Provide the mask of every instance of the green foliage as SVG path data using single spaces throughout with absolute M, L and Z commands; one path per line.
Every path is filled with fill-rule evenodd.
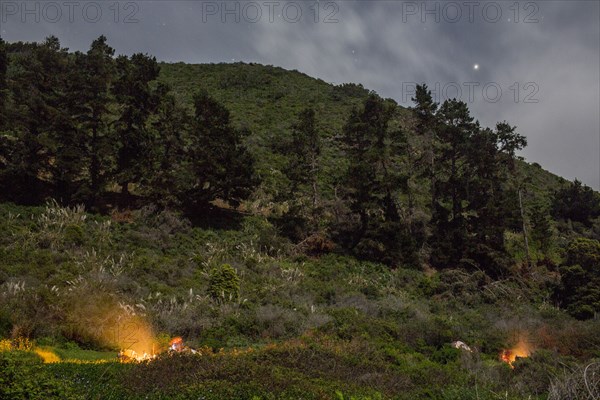
M 44 208 L 27 208 L 3 203 L 0 207 L 0 232 L 7 233 L 0 237 L 0 315 L 5 335 L 23 334 L 37 339 L 37 346 L 54 351 L 63 360 L 81 360 L 54 364 L 43 364 L 27 352 L 28 363 L 18 362 L 8 369 L 19 377 L 7 387 L 48 398 L 62 390 L 65 398 L 152 399 L 180 398 L 305 399 L 333 398 L 338 390 L 346 398 L 412 399 L 427 396 L 440 399 L 498 399 L 493 393 L 507 393 L 505 398 L 517 399 L 544 395 L 556 365 L 572 365 L 571 354 L 581 363 L 598 356 L 598 320 L 576 321 L 548 304 L 546 281 L 492 281 L 483 271 L 471 274 L 461 270 L 430 271 L 427 275 L 418 270 L 396 269 L 334 253 L 317 258 L 296 255 L 283 246 L 274 251 L 269 248 L 282 238 L 264 217 L 247 217 L 239 231 L 199 229 L 169 211 L 142 209 L 131 214 L 131 223 L 112 223 L 107 219 L 51 204 Z M 115 352 L 97 351 L 105 346 L 97 336 L 121 307 L 143 313 L 156 331 L 182 336 L 190 347 L 211 346 L 204 356 L 163 357 L 158 361 L 140 365 L 113 363 Z M 539 357 L 518 362 L 514 371 L 497 361 L 499 351 L 511 345 L 511 333 L 517 329 L 528 331 L 539 347 Z M 63 240 L 67 226 L 80 226 L 87 240 L 76 248 Z M 585 245 L 571 261 L 590 264 L 596 247 Z M 475 352 L 458 351 L 449 345 L 457 339 L 466 342 Z M 99 321 L 91 317 L 95 314 L 108 316 Z M 168 337 L 161 335 L 163 346 Z
M 36 356 L 26 352 L 4 352 L 0 351 L 0 398 L 17 400 L 59 398 L 69 400 L 78 398 L 67 382 L 57 378 L 40 363 Z
M 216 267 L 211 270 L 209 275 L 208 290 L 208 294 L 215 300 L 222 303 L 238 300 L 240 289 L 240 279 L 235 269 L 230 264 L 224 264 L 219 267 Z
M 229 112 L 226 108 L 215 100 L 206 91 L 201 91 L 194 96 L 195 114 L 190 134 L 186 162 L 183 171 L 185 183 L 178 193 L 180 200 L 188 211 L 198 208 L 206 208 L 209 202 L 216 199 L 225 200 L 235 206 L 239 205 L 240 201 L 247 198 L 256 182 L 253 173 L 253 159 L 242 142 L 243 138 L 248 135 L 248 131 L 242 131 L 231 126 Z
M 587 226 L 591 225 L 591 220 L 600 216 L 600 196 L 589 187 L 583 184 L 580 181 L 576 180 L 568 186 L 561 189 L 555 192 L 552 204 L 552 213 L 555 218 L 566 219 L 579 222 Z
M 515 213 L 514 200 L 516 191 L 511 190 L 510 180 L 515 166 L 515 152 L 526 145 L 526 140 L 506 122 L 498 123 L 495 130 L 481 128 L 471 115 L 466 103 L 454 100 L 444 102 L 436 114 L 437 126 L 436 176 L 433 192 L 434 204 L 432 219 L 434 233 L 431 239 L 433 264 L 440 267 L 484 268 L 487 273 L 495 277 L 505 275 L 508 268 L 508 260 L 504 245 L 504 232 L 511 224 L 511 215 Z
M 74 245 L 78 246 L 82 245 L 85 241 L 85 234 L 81 226 L 75 225 L 70 225 L 65 228 L 65 241 Z
M 58 198 L 42 209 L 0 204 L 0 335 L 35 338 L 63 358 L 91 362 L 44 365 L 30 353 L 0 353 L 0 398 L 215 399 L 340 399 L 494 399 L 543 398 L 557 365 L 572 365 L 569 354 L 584 362 L 600 356 L 597 320 L 576 321 L 551 303 L 555 275 L 540 267 L 524 278 L 515 273 L 509 277 L 511 259 L 507 257 L 504 238 L 513 236 L 516 187 L 528 186 L 525 203 L 531 217 L 533 248 L 559 247 L 570 238 L 559 220 L 559 234 L 553 240 L 546 211 L 533 205 L 562 182 L 559 178 L 514 158 L 526 141 L 506 122 L 492 130 L 479 127 L 464 103 L 448 101 L 438 109 L 425 85 L 417 89 L 415 109 L 409 111 L 355 84 L 334 86 L 291 70 L 253 64 L 188 65 L 159 64 L 148 55 L 113 58 L 114 51 L 101 36 L 86 53 L 67 53 L 53 37 L 42 43 L 0 44 L 0 188 L 5 199 L 38 205 L 47 195 Z M 169 335 L 182 335 L 190 347 L 211 346 L 202 357 L 174 354 L 149 363 L 127 365 L 109 361 L 115 353 L 92 351 L 108 347 L 103 331 L 125 311 L 147 319 L 166 343 Z M 577 240 L 568 249 L 555 296 L 570 314 L 586 319 L 598 312 L 598 242 Z M 533 358 L 517 361 L 514 372 L 497 360 L 499 351 L 508 346 L 514 329 L 529 331 L 540 343 Z M 585 187 L 560 194 L 561 211 L 572 199 L 587 212 L 585 235 L 595 236 L 593 197 Z M 112 211 L 111 218 L 87 214 L 82 207 L 60 207 L 81 202 L 94 211 Z M 473 353 L 453 348 L 449 343 L 459 339 L 471 345 Z M 431 261 L 443 270 L 419 271 L 421 261 Z M 203 229 L 182 217 L 182 209 L 196 222 L 209 221 Z M 116 187 L 131 195 L 119 200 Z M 515 169 L 524 177 L 514 184 Z M 513 238 L 505 243 L 523 249 Z M 333 249 L 356 255 L 330 254 Z M 115 205 L 137 209 L 117 211 Z
M 8 58 L 6 50 L 6 45 L 3 39 L 0 38 L 0 132 L 4 131 L 5 126 L 7 122 L 6 110 L 6 106 L 8 95 L 7 90 L 7 82 L 6 75 L 8 67 Z
M 3 167 L 0 173 L 0 185 L 5 199 L 25 204 L 40 204 L 45 197 L 54 197 L 63 204 L 85 203 L 90 209 L 101 210 L 119 205 L 127 208 L 138 202 L 146 204 L 153 200 L 164 206 L 185 207 L 188 212 L 199 207 L 205 212 L 209 202 L 218 199 L 230 202 L 234 207 L 249 196 L 255 183 L 253 160 L 242 142 L 248 135 L 246 131 L 230 125 L 228 110 L 204 92 L 195 97 L 196 114 L 193 120 L 178 103 L 167 85 L 158 82 L 160 67 L 155 58 L 144 54 L 114 57 L 114 50 L 107 43 L 106 37 L 101 36 L 92 43 L 88 53 L 68 53 L 54 36 L 41 43 L 17 43 L 9 46 L 7 58 L 3 41 L 0 51 L 0 93 L 9 92 L 11 101 L 5 111 L 4 100 L 0 106 L 1 112 L 14 121 L 7 132 L 1 127 L 0 151 Z M 121 199 L 106 192 L 120 185 Z
M 344 222 L 346 226 L 341 228 L 343 232 L 340 238 L 343 244 L 361 258 L 385 263 L 390 265 L 417 264 L 418 260 L 416 254 L 424 238 L 423 232 L 413 228 L 410 222 L 401 218 L 400 197 L 406 186 L 406 177 L 402 168 L 401 158 L 405 149 L 405 135 L 398 129 L 389 125 L 395 109 L 395 105 L 371 94 L 360 110 L 354 109 L 344 129 L 343 145 L 350 164 L 344 176 L 344 192 L 349 204 L 350 214 Z
M 121 110 L 115 122 L 115 136 L 118 142 L 117 165 L 115 175 L 116 181 L 121 185 L 122 195 L 129 196 L 129 183 L 139 183 L 146 175 L 148 168 L 151 141 L 147 126 L 149 118 L 155 113 L 159 102 L 158 94 L 152 86 L 159 75 L 160 69 L 154 57 L 138 53 L 130 57 L 120 56 L 116 58 L 116 76 L 112 90 Z
M 532 228 L 531 237 L 534 242 L 542 252 L 542 253 L 547 254 L 552 245 L 553 239 L 553 233 L 550 216 L 547 209 L 544 205 L 537 203 L 531 210 L 531 215 L 530 220 Z
M 575 317 L 581 319 L 593 318 L 600 310 L 600 242 L 590 239 L 580 238 L 573 241 L 569 246 L 567 250 L 567 257 L 564 265 L 560 267 L 561 279 L 560 285 L 556 290 L 555 295 L 569 313 Z
M 321 212 L 320 204 L 319 175 L 321 164 L 322 145 L 315 114 L 315 109 L 307 108 L 299 113 L 297 122 L 292 125 L 292 141 L 282 144 L 281 151 L 288 158 L 288 162 L 284 169 L 285 174 L 290 182 L 290 189 L 282 199 L 291 203 L 289 212 L 282 219 L 286 222 L 282 224 L 290 236 L 296 239 L 302 240 L 319 229 Z

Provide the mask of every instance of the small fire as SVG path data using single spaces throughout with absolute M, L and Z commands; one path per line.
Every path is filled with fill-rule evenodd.
M 532 351 L 529 345 L 521 338 L 518 343 L 512 348 L 503 350 L 500 354 L 500 359 L 511 366 L 512 369 L 515 366 L 513 365 L 517 358 L 525 358 L 531 355 Z
M 133 348 L 121 349 L 118 354 L 118 359 L 123 362 L 131 362 L 135 361 L 139 362 L 144 361 L 153 360 L 162 352 L 156 341 L 150 342 L 152 341 L 145 340 L 144 342 L 146 346 L 137 346 L 138 352 Z M 169 342 L 168 352 L 174 353 L 189 352 L 196 355 L 197 351 L 186 346 L 185 346 L 181 337 L 174 337 Z M 149 341 L 151 344 L 151 350 L 148 346 Z
M 184 349 L 183 340 L 181 337 L 174 337 L 169 343 L 169 350 L 172 351 L 179 352 L 183 350 Z
M 157 354 L 144 352 L 145 353 L 138 353 L 134 350 L 130 349 L 127 349 L 119 351 L 117 358 L 123 362 L 139 361 L 138 362 L 150 360 L 156 358 Z
M 118 358 L 123 361 L 144 361 L 154 359 L 160 352 L 160 347 L 155 337 L 154 332 L 150 324 L 143 317 L 127 315 L 121 318 L 118 327 L 117 334 L 109 338 L 111 342 L 118 345 L 121 350 L 118 355 Z

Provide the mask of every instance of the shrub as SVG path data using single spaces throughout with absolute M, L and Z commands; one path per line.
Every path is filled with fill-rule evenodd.
M 67 400 L 76 398 L 72 390 L 71 391 L 66 381 L 58 379 L 46 370 L 40 362 L 38 357 L 31 352 L 16 351 L 14 352 L 0 352 L 0 399 L 7 399 L 17 400 L 26 399 L 41 399 L 58 398 Z
M 570 314 L 579 319 L 587 319 L 591 318 L 600 311 L 600 242 L 594 240 L 582 238 L 578 238 L 571 243 L 567 250 L 567 255 L 565 264 L 560 268 L 561 278 L 561 282 L 555 293 L 556 297 L 562 304 Z
M 64 236 L 66 243 L 78 246 L 81 246 L 85 241 L 85 235 L 83 230 L 81 226 L 75 225 L 68 225 L 65 229 Z
M 235 269 L 230 264 L 224 264 L 220 267 L 214 268 L 210 271 L 209 280 L 208 293 L 210 297 L 218 302 L 226 302 L 235 300 L 239 297 L 240 283 L 240 279 Z
M 568 400 L 591 399 L 596 399 L 600 398 L 600 361 L 582 366 L 578 366 L 570 371 L 566 371 L 560 376 L 553 380 L 550 386 L 548 400 Z

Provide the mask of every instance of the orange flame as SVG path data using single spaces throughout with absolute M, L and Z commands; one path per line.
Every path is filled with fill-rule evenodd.
M 525 358 L 531 356 L 532 350 L 528 344 L 521 338 L 518 343 L 512 348 L 503 350 L 500 354 L 500 360 L 508 364 L 514 369 L 514 363 L 517 358 Z

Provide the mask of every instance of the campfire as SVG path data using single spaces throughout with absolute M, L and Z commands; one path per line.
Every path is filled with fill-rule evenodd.
M 157 344 L 153 343 L 150 349 L 138 346 L 136 347 L 141 350 L 136 351 L 134 348 L 129 348 L 120 350 L 117 357 L 122 362 L 139 362 L 153 360 L 161 353 L 161 350 Z M 188 353 L 197 354 L 196 350 L 184 345 L 182 337 L 176 337 L 170 340 L 168 348 L 168 353 Z
M 500 354 L 500 360 L 508 364 L 514 369 L 514 362 L 519 358 L 525 358 L 530 356 L 532 352 L 531 348 L 525 340 L 521 339 L 516 345 L 510 349 L 504 349 Z
M 151 360 L 157 357 L 157 354 L 153 352 L 149 353 L 145 352 L 141 354 L 137 353 L 135 350 L 129 349 L 120 350 L 117 356 L 118 359 L 123 362 L 130 362 L 135 361 L 139 362 L 144 361 Z

